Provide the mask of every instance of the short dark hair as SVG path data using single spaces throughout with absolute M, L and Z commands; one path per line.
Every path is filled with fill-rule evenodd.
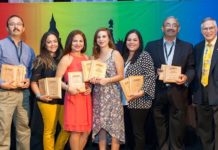
M 16 17 L 20 19 L 22 22 L 24 27 L 24 22 L 22 18 L 20 16 L 16 15 L 12 15 L 8 17 L 10 18 L 7 19 L 6 25 L 8 28 L 9 24 L 9 20 L 14 17 Z

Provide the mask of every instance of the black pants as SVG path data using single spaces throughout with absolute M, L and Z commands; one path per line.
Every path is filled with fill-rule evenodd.
M 188 89 L 185 89 L 185 87 L 176 86 L 174 87 L 168 87 L 158 92 L 157 96 L 156 97 L 153 109 L 155 125 L 157 134 L 158 142 L 158 150 L 182 150 L 184 146 L 184 142 L 185 126 L 185 119 L 187 107 L 188 93 Z
M 145 146 L 145 125 L 148 113 L 149 110 L 147 109 L 129 109 L 129 112 L 131 120 L 132 127 L 133 131 L 134 139 L 134 148 L 132 149 L 137 150 L 144 150 Z
M 198 105 L 197 108 L 197 130 L 200 137 L 203 149 L 204 150 L 218 150 L 218 106 L 199 105 Z
M 127 106 L 124 106 L 124 116 L 125 132 L 125 150 L 133 150 L 134 144 L 134 140 L 132 126 L 130 115 L 129 108 L 128 110 Z
M 202 93 L 203 100 L 201 105 L 197 105 L 197 127 L 198 133 L 200 137 L 203 149 L 204 150 L 218 150 L 218 106 L 210 106 L 208 102 L 208 91 L 207 86 L 205 89 L 202 85 L 203 92 Z

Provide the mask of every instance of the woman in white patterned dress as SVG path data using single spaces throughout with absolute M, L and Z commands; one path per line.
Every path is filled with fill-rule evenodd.
M 111 150 L 119 150 L 120 144 L 125 142 L 124 128 L 123 109 L 121 101 L 120 92 L 118 81 L 123 80 L 123 71 L 124 65 L 122 57 L 118 51 L 115 48 L 110 31 L 106 28 L 101 28 L 96 31 L 94 38 L 94 42 L 93 53 L 94 59 L 98 60 L 107 64 L 106 78 L 92 78 L 90 82 L 94 84 L 93 97 L 93 131 L 92 136 L 93 140 L 98 139 L 99 147 L 100 150 L 106 150 L 107 140 L 109 135 L 111 138 Z

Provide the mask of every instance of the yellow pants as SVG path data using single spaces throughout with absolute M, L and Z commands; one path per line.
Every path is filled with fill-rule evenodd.
M 50 104 L 39 102 L 37 102 L 41 113 L 44 125 L 43 138 L 43 144 L 44 150 L 64 150 L 64 147 L 66 143 L 68 140 L 70 134 L 67 132 L 63 130 L 63 117 L 64 106 L 62 105 L 54 104 Z M 55 137 L 57 122 L 58 122 L 58 120 L 61 126 L 61 130 L 55 143 Z

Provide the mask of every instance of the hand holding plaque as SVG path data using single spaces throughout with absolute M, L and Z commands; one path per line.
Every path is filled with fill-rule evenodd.
M 89 79 L 94 78 L 92 77 L 99 78 L 104 78 L 106 76 L 106 72 L 107 66 L 106 64 L 97 60 L 92 60 L 91 68 L 90 70 Z
M 52 77 L 50 78 L 44 78 L 39 80 L 38 82 L 39 86 L 40 94 L 43 95 L 49 96 L 49 98 L 54 99 L 60 99 L 62 98 L 61 83 L 61 78 L 56 77 Z
M 161 71 L 159 75 L 159 80 L 163 80 L 164 83 L 176 83 L 179 78 L 181 74 L 181 67 L 179 66 L 166 65 L 162 65 L 161 67 Z
M 127 101 L 131 100 L 132 97 L 130 96 L 135 94 L 136 93 L 137 93 L 141 90 L 144 83 L 144 77 L 142 76 L 129 76 L 129 77 L 124 79 L 120 81 L 120 84 L 122 88 Z
M 25 79 L 26 71 L 26 70 L 25 66 L 21 65 L 14 65 L 2 64 L 1 73 L 1 79 L 6 82 L 13 82 L 14 86 L 18 87 L 22 87 L 24 83 L 23 83 Z
M 106 72 L 107 66 L 106 64 L 97 60 L 90 60 L 88 61 L 82 61 L 82 65 L 83 81 L 85 82 L 89 81 L 92 78 L 104 78 L 106 76 Z
M 83 81 L 83 79 L 82 72 L 69 72 L 68 75 L 68 83 L 70 87 L 71 88 L 80 90 L 78 91 L 81 92 L 81 93 L 86 91 L 85 84 Z

